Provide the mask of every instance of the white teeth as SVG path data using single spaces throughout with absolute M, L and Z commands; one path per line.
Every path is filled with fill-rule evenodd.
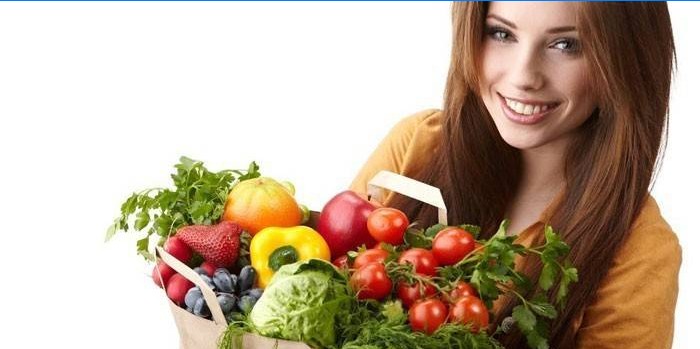
M 507 106 L 517 113 L 525 115 L 530 115 L 539 113 L 545 111 L 549 109 L 549 105 L 536 105 L 524 104 L 514 100 L 509 99 L 504 97 L 506 101 Z
M 507 103 L 510 108 L 519 113 L 522 114 L 525 109 L 525 107 L 522 103 L 514 101 L 510 101 L 506 100 L 509 102 Z

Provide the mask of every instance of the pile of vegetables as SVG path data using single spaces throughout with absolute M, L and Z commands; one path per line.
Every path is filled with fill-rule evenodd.
M 240 347 L 245 333 L 303 342 L 315 348 L 356 349 L 409 348 L 503 348 L 496 338 L 502 333 L 517 330 L 522 332 L 531 348 L 547 348 L 547 324 L 557 316 L 557 306 L 564 306 L 569 285 L 577 280 L 577 270 L 565 259 L 570 249 L 550 226 L 544 227 L 544 245 L 529 247 L 514 243 L 517 237 L 507 234 L 508 221 L 504 220 L 497 232 L 487 239 L 480 239 L 481 228 L 467 224 L 447 226 L 439 224 L 423 229 L 411 223 L 403 212 L 376 204 L 346 190 L 336 195 L 322 209 L 316 227 L 305 226 L 310 211 L 295 201 L 293 184 L 262 177 L 254 161 L 247 170 L 208 171 L 202 162 L 182 157 L 172 177 L 175 189 L 154 188 L 134 193 L 121 205 L 121 214 L 107 230 L 108 240 L 119 230 L 146 230 L 146 235 L 137 241 L 137 253 L 152 261 L 152 237 L 160 237 L 154 242 L 195 270 L 217 294 L 230 326 L 220 339 L 220 348 Z M 165 289 L 171 300 L 197 316 L 212 318 L 197 288 L 160 261 L 154 268 L 154 282 Z M 544 265 L 538 280 L 531 280 L 515 268 L 516 257 L 535 255 Z M 520 301 L 501 324 L 493 324 L 494 306 L 503 295 Z M 556 302 L 551 305 L 545 296 L 558 279 Z
M 396 246 L 383 242 L 371 249 L 361 248 L 335 260 L 336 268 L 344 279 L 333 276 L 338 290 L 343 283 L 348 291 L 327 293 L 312 286 L 304 288 L 304 292 L 287 291 L 265 297 L 253 309 L 276 309 L 277 330 L 271 331 L 254 318 L 232 324 L 222 339 L 220 348 L 230 348 L 243 333 L 251 332 L 282 339 L 301 340 L 318 348 L 369 349 L 394 348 L 502 348 L 496 338 L 501 333 L 517 329 L 523 332 L 531 348 L 547 348 L 547 323 L 557 315 L 556 307 L 545 300 L 544 293 L 552 287 L 555 278 L 562 277 L 558 292 L 558 305 L 563 305 L 569 284 L 577 280 L 576 270 L 563 260 L 569 249 L 548 225 L 545 230 L 545 243 L 541 246 L 527 247 L 514 243 L 516 237 L 505 234 L 509 221 L 504 221 L 497 233 L 487 240 L 461 239 L 466 248 L 455 238 L 456 232 L 478 235 L 480 228 L 473 226 L 449 227 L 438 225 L 422 230 L 409 227 L 404 234 L 404 242 Z M 535 285 L 514 268 L 516 255 L 536 254 L 545 265 L 540 278 Z M 509 294 L 521 301 L 504 321 L 489 328 L 489 311 L 498 297 Z M 315 313 L 324 303 L 333 309 L 324 318 L 325 326 L 317 326 Z M 275 276 L 275 283 L 298 290 L 303 289 L 285 274 Z M 311 333 L 336 340 L 320 342 L 307 336 L 309 329 L 304 324 L 317 329 Z M 312 294 L 324 294 L 325 303 L 307 302 Z M 283 329 L 284 324 L 301 324 Z M 525 299 L 525 294 L 535 294 L 531 299 Z M 451 248 L 440 249 L 442 243 Z M 454 241 L 445 244 L 447 237 Z M 314 267 L 321 267 L 320 260 Z

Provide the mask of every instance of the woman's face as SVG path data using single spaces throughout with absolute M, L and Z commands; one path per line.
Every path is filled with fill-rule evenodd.
M 495 2 L 490 4 L 485 24 L 480 82 L 481 96 L 503 139 L 512 146 L 519 149 L 532 149 L 551 144 L 566 144 L 569 135 L 591 115 L 596 107 L 590 83 L 587 62 L 583 56 L 576 26 L 576 4 L 552 2 L 536 3 L 506 2 Z

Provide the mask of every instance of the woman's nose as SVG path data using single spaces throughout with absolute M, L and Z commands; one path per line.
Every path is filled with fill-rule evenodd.
M 521 52 L 513 63 L 511 70 L 511 83 L 517 88 L 525 91 L 542 89 L 545 83 L 545 77 L 541 70 L 540 59 L 537 55 L 534 49 L 526 49 Z

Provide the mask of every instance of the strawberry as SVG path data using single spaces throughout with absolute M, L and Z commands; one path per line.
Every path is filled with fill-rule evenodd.
M 228 221 L 222 221 L 221 223 L 209 226 L 201 225 L 194 225 L 182 227 L 177 231 L 176 236 L 192 249 L 197 252 L 207 261 L 213 264 L 217 267 L 227 267 L 231 266 L 235 263 L 238 256 L 238 251 L 240 243 L 240 236 L 242 229 L 235 223 Z

